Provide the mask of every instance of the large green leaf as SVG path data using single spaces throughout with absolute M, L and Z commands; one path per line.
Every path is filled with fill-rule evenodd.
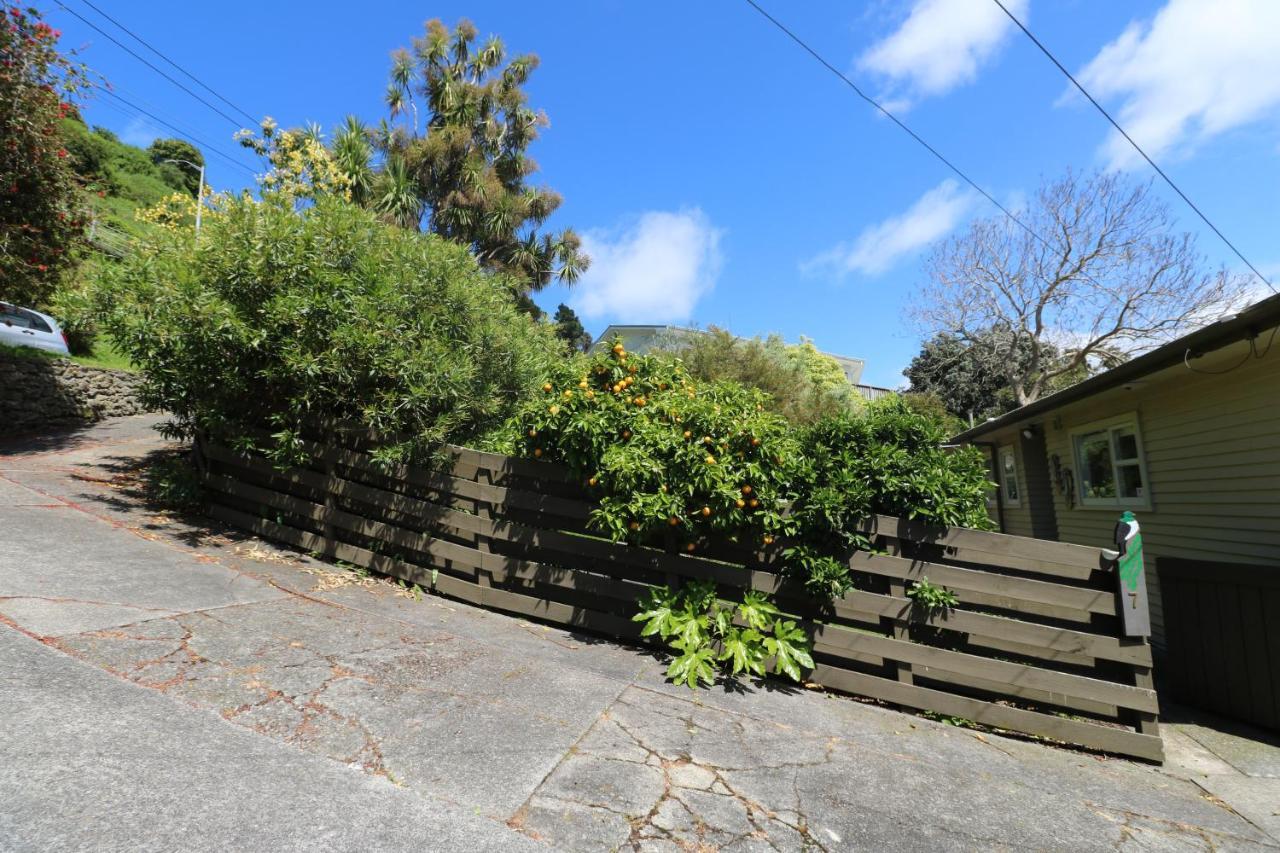
M 775 658 L 774 672 L 780 674 L 785 674 L 793 680 L 798 682 L 802 680 L 802 669 L 811 669 L 815 666 L 810 653 L 811 644 L 806 634 L 795 622 L 788 620 L 778 620 L 773 627 L 773 635 L 765 638 L 764 642 L 770 656 Z
M 765 675 L 766 657 L 762 634 L 753 629 L 740 629 L 734 628 L 724 638 L 722 651 L 719 657 L 720 661 L 729 661 L 731 670 L 734 676 L 746 671 L 761 676 Z
M 715 677 L 713 666 L 714 652 L 708 647 L 699 647 L 686 652 L 673 660 L 667 671 L 667 677 L 677 684 L 685 683 L 690 689 L 696 689 L 701 681 L 708 686 L 714 685 Z

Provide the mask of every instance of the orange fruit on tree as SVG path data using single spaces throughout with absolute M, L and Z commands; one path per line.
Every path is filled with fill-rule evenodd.
M 746 503 L 743 499 L 738 499 L 735 501 L 737 508 L 741 508 L 745 507 Z
M 612 351 L 617 354 L 621 354 L 625 352 L 625 348 L 621 343 L 617 343 L 612 347 Z
M 543 449 L 539 447 L 534 449 L 533 455 L 536 457 L 541 457 L 543 454 Z
M 715 456 L 707 455 L 704 462 L 708 465 L 712 465 L 716 464 Z
M 760 444 L 760 440 L 757 438 L 752 437 L 751 441 L 751 445 L 754 447 L 758 447 Z
M 756 498 L 752 498 L 749 503 L 751 508 L 756 508 L 759 506 L 759 502 Z
M 625 439 L 628 439 L 632 437 L 632 434 L 630 430 L 624 430 L 621 436 Z
M 637 521 L 632 520 L 629 524 L 629 529 L 633 531 L 639 531 L 641 524 Z
M 591 487 L 595 487 L 599 480 L 595 477 L 590 477 L 587 484 Z
M 743 485 L 741 490 L 743 494 L 751 494 L 752 490 L 752 486 L 748 485 Z
M 701 515 L 705 518 L 705 517 L 709 517 L 712 513 L 711 509 L 707 506 L 704 506 L 700 511 Z
M 589 387 L 588 382 L 584 379 L 578 383 L 578 388 L 585 390 Z
M 763 538 L 763 543 L 766 545 L 771 545 L 774 541 L 773 537 L 769 535 L 765 535 Z
M 543 392 L 552 392 L 553 388 L 552 384 L 548 382 L 549 383 L 544 383 L 543 388 Z
M 683 436 L 686 440 L 690 440 L 692 437 L 692 432 L 687 430 L 683 432 Z
M 537 431 L 534 429 L 529 429 L 527 435 L 532 438 L 537 436 Z
M 686 551 L 690 553 L 696 550 L 696 543 L 691 542 L 686 545 Z
M 673 527 L 680 525 L 680 519 L 674 515 L 669 518 L 669 525 Z

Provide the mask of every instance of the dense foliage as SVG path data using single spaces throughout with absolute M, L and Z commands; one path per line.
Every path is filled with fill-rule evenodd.
M 565 342 L 571 349 L 586 352 L 590 347 L 593 341 L 591 334 L 587 332 L 576 312 L 568 306 L 561 302 L 552 318 L 556 336 Z
M 731 381 L 760 390 L 769 395 L 769 406 L 793 423 L 808 424 L 830 416 L 858 410 L 863 401 L 835 359 L 820 352 L 807 340 L 797 345 L 788 345 L 776 334 L 767 338 L 742 339 L 714 326 L 704 332 L 675 335 L 659 343 L 662 348 L 682 361 L 692 376 L 703 381 Z
M 719 600 L 714 581 L 692 581 L 677 590 L 666 587 L 652 587 L 633 621 L 646 623 L 640 635 L 660 637 L 676 653 L 667 671 L 668 679 L 695 689 L 700 684 L 713 685 L 716 667 L 733 677 L 745 674 L 761 677 L 766 674 L 768 661 L 772 660 L 774 674 L 783 674 L 795 681 L 801 681 L 803 670 L 814 668 L 810 640 L 796 622 L 785 618 L 767 596 L 755 590 L 746 591 L 741 601 L 730 603 Z
M 208 216 L 198 242 L 187 229 L 160 229 L 119 266 L 105 273 L 101 304 L 112 337 L 144 372 L 149 402 L 173 414 L 178 435 L 204 429 L 235 440 L 249 427 L 263 427 L 275 437 L 263 448 L 276 459 L 291 460 L 295 440 L 308 423 L 321 416 L 350 419 L 383 432 L 405 435 L 382 450 L 384 457 L 399 457 L 447 440 L 460 440 L 506 419 L 563 350 L 547 330 L 516 311 L 507 283 L 480 270 L 466 250 L 446 241 L 385 226 L 369 213 L 323 193 L 309 206 L 296 211 L 291 199 L 268 194 L 262 203 L 245 197 L 221 200 L 219 213 Z
M 56 50 L 60 33 L 41 20 L 35 10 L 7 5 L 0 19 L 0 298 L 27 306 L 44 307 L 65 273 L 74 266 L 84 224 L 80 195 L 59 130 L 60 120 L 75 111 L 69 100 L 85 81 L 84 70 Z
M 581 251 L 579 237 L 571 230 L 538 232 L 562 202 L 557 192 L 528 182 L 538 167 L 527 151 L 548 118 L 530 108 L 524 86 L 539 63 L 535 54 L 507 58 L 504 44 L 494 35 L 479 43 L 476 26 L 464 19 L 452 30 L 438 20 L 431 20 L 411 49 L 395 51 L 386 98 L 392 119 L 373 130 L 350 118 L 337 134 L 331 150 L 352 184 L 352 199 L 377 211 L 386 221 L 417 230 L 425 214 L 428 230 L 471 248 L 482 265 L 505 274 L 517 283 L 519 300 L 532 313 L 539 313 L 528 295 L 554 280 L 572 285 L 590 261 Z
M 183 186 L 192 196 L 196 196 L 200 186 L 200 171 L 204 164 L 203 154 L 198 148 L 185 140 L 173 138 L 164 138 L 153 141 L 147 150 L 152 162 L 159 166 L 176 168 L 184 177 Z
M 918 518 L 944 525 L 990 526 L 984 503 L 989 485 L 981 455 L 972 450 L 946 451 L 944 430 L 894 397 L 868 406 L 864 413 L 839 415 L 799 429 L 771 410 L 768 395 L 733 382 L 699 383 L 680 362 L 664 355 L 636 356 L 616 343 L 602 354 L 562 364 L 543 386 L 543 399 L 531 403 L 493 440 L 495 448 L 562 462 L 578 472 L 598 502 L 592 524 L 615 539 L 695 552 L 717 539 L 772 553 L 813 592 L 824 597 L 843 592 L 851 583 L 844 554 L 867 544 L 860 522 L 877 513 Z

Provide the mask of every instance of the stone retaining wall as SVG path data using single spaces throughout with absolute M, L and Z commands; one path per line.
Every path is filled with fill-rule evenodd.
M 104 418 L 140 414 L 146 411 L 136 395 L 142 379 L 139 375 L 125 371 L 85 366 L 70 360 L 15 356 L 9 353 L 0 353 L 0 435 L 35 431 L 50 426 L 87 422 Z

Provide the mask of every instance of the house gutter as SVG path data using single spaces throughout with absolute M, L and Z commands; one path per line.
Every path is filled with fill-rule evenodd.
M 1160 370 L 1188 361 L 1241 340 L 1251 339 L 1280 323 L 1280 294 L 1261 301 L 1233 316 L 1207 326 L 1135 358 L 1117 367 L 960 433 L 952 439 L 953 443 L 982 444 L 974 439 L 985 434 L 1036 416 L 1042 413 L 1137 379 Z M 1274 343 L 1280 346 L 1280 333 Z

